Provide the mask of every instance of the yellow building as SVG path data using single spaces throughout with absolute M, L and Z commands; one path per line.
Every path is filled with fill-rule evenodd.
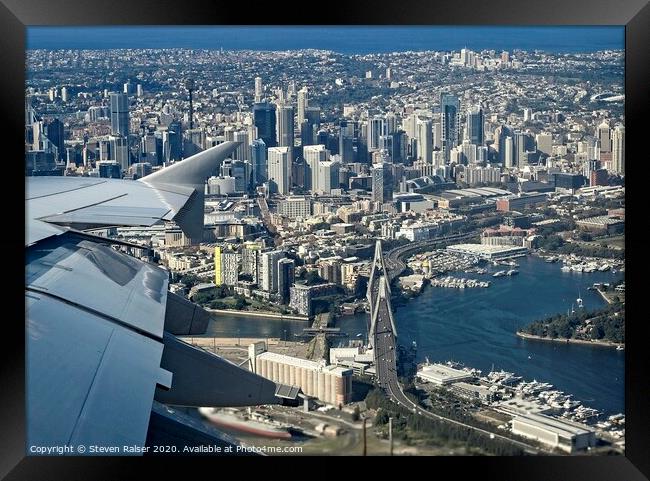
M 220 245 L 215 247 L 214 255 L 215 277 L 215 285 L 219 287 L 222 283 L 222 257 L 221 255 L 222 251 Z

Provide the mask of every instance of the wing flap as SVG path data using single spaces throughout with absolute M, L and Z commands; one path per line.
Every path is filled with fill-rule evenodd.
M 157 382 L 167 376 L 160 366 L 163 347 L 161 342 L 138 334 L 122 326 L 44 294 L 29 292 L 27 296 L 27 334 L 26 338 L 27 390 L 27 445 L 58 446 L 64 444 L 82 445 L 121 446 L 127 444 L 143 445 L 146 438 L 153 397 Z

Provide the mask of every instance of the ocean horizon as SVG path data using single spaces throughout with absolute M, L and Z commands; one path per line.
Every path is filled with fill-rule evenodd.
M 36 26 L 26 27 L 27 49 L 76 50 L 137 49 L 173 48 L 278 51 L 314 49 L 332 51 L 347 55 L 417 51 L 449 51 L 464 48 L 475 50 L 538 50 L 553 53 L 581 53 L 624 49 L 624 26 L 421 26 L 408 26 L 159 26 L 76 26 L 72 27 Z

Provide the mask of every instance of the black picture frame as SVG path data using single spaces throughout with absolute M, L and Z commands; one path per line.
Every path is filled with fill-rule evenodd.
M 510 25 L 626 25 L 625 117 L 629 152 L 643 152 L 644 135 L 642 131 L 649 102 L 649 49 L 650 5 L 643 0 L 522 0 L 515 2 L 507 0 L 448 2 L 369 0 L 336 4 L 293 2 L 249 4 L 195 0 L 154 0 L 101 2 L 97 0 L 3 0 L 0 6 L 0 63 L 4 68 L 0 78 L 4 144 L 17 148 L 16 157 L 5 157 L 5 187 L 13 182 L 11 164 L 22 163 L 24 154 L 20 144 L 24 106 L 25 48 L 25 27 L 29 25 L 99 25 L 120 24 L 143 25 L 220 25 L 288 24 L 301 25 L 369 24 Z M 627 209 L 633 220 L 627 223 L 626 242 L 627 257 L 634 262 L 626 262 L 627 289 L 633 313 L 627 326 L 626 359 L 626 455 L 607 457 L 442 458 L 428 459 L 420 466 L 431 471 L 416 475 L 439 476 L 448 468 L 457 473 L 471 471 L 485 479 L 607 479 L 638 480 L 650 478 L 650 419 L 648 415 L 650 387 L 646 343 L 647 320 L 642 299 L 644 234 L 642 186 L 632 187 L 632 194 L 641 200 L 628 202 Z M 0 398 L 0 475 L 10 479 L 120 479 L 133 477 L 134 466 L 145 466 L 150 478 L 157 472 L 168 472 L 169 460 L 158 458 L 141 459 L 123 458 L 50 458 L 25 456 L 25 401 L 24 330 L 21 286 L 17 283 L 5 289 L 6 305 L 14 308 L 4 316 Z M 6 274 L 7 279 L 20 279 L 24 274 L 24 264 L 17 252 L 25 252 L 19 235 L 9 233 L 25 219 L 21 203 L 6 193 L 4 209 L 11 219 L 5 219 L 5 234 L 0 240 L 4 253 L 15 262 Z M 633 159 L 628 164 L 628 181 L 641 184 L 643 159 L 628 155 Z M 263 467 L 270 462 L 299 462 L 299 457 L 255 460 L 255 465 Z M 218 477 L 221 464 L 208 457 L 213 475 Z M 342 469 L 338 464 L 327 463 L 323 472 Z M 197 458 L 184 458 L 183 466 L 196 466 Z M 296 472 L 315 464 L 310 462 L 299 468 L 292 468 L 293 475 L 306 475 Z M 404 471 L 415 476 L 416 469 Z

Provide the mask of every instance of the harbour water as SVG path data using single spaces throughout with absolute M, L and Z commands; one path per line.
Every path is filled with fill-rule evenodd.
M 572 394 L 585 405 L 611 414 L 624 412 L 624 352 L 606 347 L 556 343 L 521 339 L 515 335 L 516 330 L 536 320 L 567 311 L 580 295 L 587 311 L 606 304 L 597 292 L 586 289 L 596 282 L 612 282 L 622 277 L 623 273 L 599 272 L 589 273 L 561 272 L 561 263 L 550 264 L 534 256 L 518 259 L 520 275 L 493 278 L 492 273 L 504 267 L 490 267 L 487 274 L 454 274 L 458 276 L 492 281 L 490 287 L 483 289 L 452 289 L 427 287 L 421 295 L 398 308 L 395 314 L 399 343 L 409 345 L 416 340 L 419 361 L 429 358 L 431 362 L 453 360 L 482 370 L 485 375 L 490 369 L 512 371 L 528 380 L 550 382 L 556 389 Z M 216 336 L 269 337 L 292 339 L 307 326 L 306 322 L 248 318 L 219 315 L 218 321 L 211 325 L 209 333 Z M 365 336 L 366 314 L 340 318 L 337 325 L 353 339 L 361 332 Z

